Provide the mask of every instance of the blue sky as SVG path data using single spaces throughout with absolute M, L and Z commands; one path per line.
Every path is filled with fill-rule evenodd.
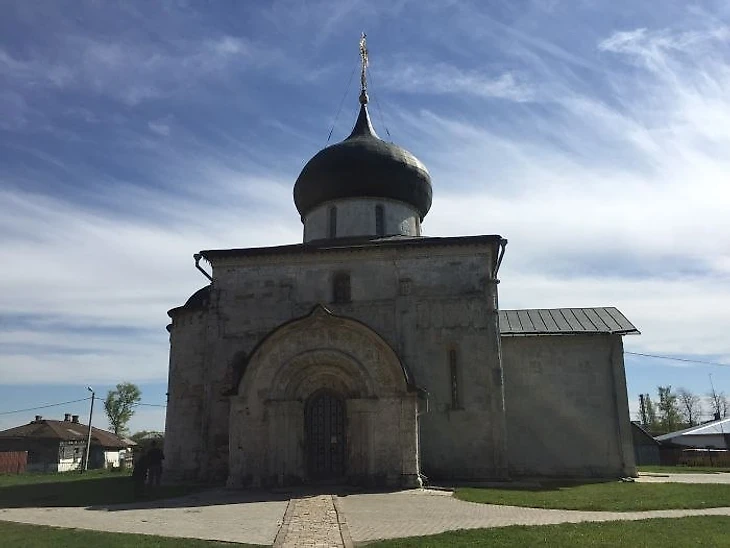
M 618 306 L 644 333 L 625 340 L 626 350 L 730 364 L 730 189 L 730 5 L 723 1 L 529 0 L 498 2 L 371 0 L 240 2 L 169 1 L 120 3 L 77 1 L 0 2 L 0 235 L 4 252 L 0 280 L 0 412 L 87 397 L 87 383 L 102 395 L 118 381 L 137 382 L 147 404 L 164 405 L 168 347 L 166 310 L 180 304 L 206 281 L 193 267 L 192 254 L 201 249 L 274 245 L 301 241 L 301 224 L 292 200 L 292 185 L 305 162 L 324 145 L 334 123 L 333 141 L 346 136 L 357 113 L 357 66 L 359 32 L 369 33 L 371 111 L 377 130 L 416 154 L 432 172 L 435 202 L 423 226 L 428 235 L 501 234 L 510 241 L 501 272 L 501 307 Z M 634 410 L 638 395 L 664 383 L 706 393 L 710 374 L 717 389 L 730 393 L 730 368 L 626 356 L 629 399 Z M 131 430 L 164 428 L 164 407 L 139 407 Z M 88 413 L 88 401 L 37 411 L 48 417 Z M 2 429 L 30 420 L 36 411 L 0 415 Z

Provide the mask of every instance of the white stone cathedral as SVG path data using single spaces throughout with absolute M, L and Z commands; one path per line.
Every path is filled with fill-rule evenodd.
M 409 152 L 378 137 L 369 118 L 363 65 L 360 112 L 349 137 L 320 151 L 304 167 L 294 185 L 294 199 L 304 227 L 303 243 L 273 247 L 213 250 L 196 253 L 196 267 L 202 258 L 211 266 L 210 284 L 193 294 L 184 305 L 170 310 L 170 362 L 165 444 L 165 475 L 168 480 L 226 481 L 232 487 L 289 485 L 325 481 L 364 485 L 417 486 L 424 480 L 500 480 L 523 476 L 617 477 L 635 474 L 623 361 L 622 335 L 639 332 L 616 308 L 505 310 L 498 309 L 498 272 L 507 241 L 500 236 L 422 237 L 421 225 L 432 203 L 432 182 L 426 167 Z

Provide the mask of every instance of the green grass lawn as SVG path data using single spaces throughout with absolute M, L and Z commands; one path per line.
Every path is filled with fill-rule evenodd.
M 724 467 L 704 467 L 682 466 L 639 466 L 639 472 L 646 473 L 663 473 L 661 474 L 670 473 L 730 473 L 730 468 Z
M 516 526 L 488 529 L 464 530 L 429 536 L 389 540 L 367 545 L 373 548 L 406 548 L 467 547 L 486 546 L 503 548 L 544 547 L 562 548 L 567 547 L 628 547 L 635 548 L 660 546 L 673 547 L 699 546 L 703 548 L 730 547 L 730 517 L 702 516 L 670 519 L 652 519 L 637 521 L 567 524 L 540 526 Z
M 519 488 L 501 489 L 479 488 L 458 488 L 454 494 L 459 499 L 472 502 L 529 507 L 597 511 L 642 511 L 647 510 L 704 508 L 730 506 L 730 484 L 635 483 L 631 482 L 607 482 L 577 485 L 547 486 L 536 488 Z
M 80 546 L 114 548 L 202 548 L 239 546 L 243 547 L 252 545 L 233 544 L 220 542 L 131 534 L 109 533 L 76 529 L 29 525 L 0 521 L 0 537 L 2 545 L 15 548 L 76 548 Z
M 129 473 L 97 470 L 83 473 L 73 472 L 50 474 L 33 473 L 14 475 L 0 475 L 0 508 L 77 506 L 92 506 L 135 502 L 132 481 Z M 148 490 L 143 500 L 151 500 L 181 496 L 194 491 L 196 487 L 184 485 L 180 486 L 162 486 Z
M 113 471 L 101 469 L 91 470 L 81 473 L 78 471 L 52 473 L 31 472 L 20 474 L 0 474 L 0 487 L 19 485 L 26 485 L 42 483 L 63 482 L 115 477 L 115 478 L 124 477 L 130 478 L 131 474 L 131 470 Z

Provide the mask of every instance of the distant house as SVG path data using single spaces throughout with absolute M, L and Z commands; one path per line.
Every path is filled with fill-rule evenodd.
M 633 443 L 635 459 L 637 466 L 657 465 L 661 464 L 660 449 L 661 443 L 654 438 L 639 424 L 632 421 L 631 428 Z
M 43 419 L 39 414 L 29 423 L 0 432 L 0 452 L 9 451 L 27 451 L 27 471 L 62 472 L 77 469 L 82 467 L 88 434 L 88 426 L 80 423 L 78 415 L 66 414 L 64 420 Z M 123 439 L 110 432 L 92 427 L 91 443 L 88 468 L 118 467 L 125 452 L 134 442 Z
M 690 448 L 730 449 L 730 418 L 724 418 L 681 430 L 655 437 L 658 442 L 667 443 Z
M 0 474 L 16 474 L 25 472 L 27 464 L 27 451 L 0 451 Z

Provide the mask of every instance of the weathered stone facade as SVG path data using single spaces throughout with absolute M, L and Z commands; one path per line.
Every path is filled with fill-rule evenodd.
M 416 407 L 416 389 L 408 384 L 408 376 L 394 351 L 379 335 L 360 322 L 335 316 L 319 305 L 306 317 L 286 324 L 271 334 L 257 347 L 248 363 L 237 394 L 231 399 L 229 483 L 233 485 L 283 484 L 287 478 L 297 482 L 308 476 L 304 448 L 306 441 L 304 419 L 306 402 L 319 391 L 327 390 L 344 399 L 347 419 L 343 439 L 335 440 L 346 447 L 344 469 L 350 482 L 380 478 L 384 484 L 416 485 L 418 481 Z
M 251 250 L 209 253 L 215 282 L 206 291 L 206 297 L 172 311 L 169 401 L 166 440 L 167 467 L 171 476 L 203 479 L 227 479 L 232 486 L 307 480 L 303 410 L 309 395 L 326 388 L 346 401 L 347 478 L 357 482 L 414 485 L 421 470 L 427 475 L 469 478 L 497 478 L 506 476 L 504 408 L 497 328 L 495 268 L 500 237 L 486 237 L 422 240 L 382 246 L 281 248 L 280 253 L 264 254 Z M 351 301 L 333 302 L 333 275 L 344 272 L 350 276 Z M 455 380 L 449 357 L 457 355 Z
M 211 284 L 194 294 L 184 306 L 171 310 L 169 394 L 165 442 L 165 479 L 225 480 L 232 487 L 280 485 L 324 480 L 376 485 L 415 486 L 426 476 L 439 479 L 494 480 L 516 475 L 618 476 L 634 473 L 620 334 L 637 331 L 617 310 L 618 323 L 607 310 L 591 311 L 580 327 L 592 335 L 573 335 L 581 320 L 540 323 L 553 336 L 501 337 L 496 278 L 507 241 L 498 236 L 422 238 L 420 226 L 432 203 L 431 179 L 425 167 L 410 153 L 377 137 L 367 116 L 367 94 L 362 89 L 360 114 L 350 137 L 321 151 L 302 169 L 293 193 L 304 227 L 304 243 L 278 247 L 202 251 L 195 257 L 209 262 Z
M 518 337 L 502 337 L 502 352 L 505 380 L 509 470 L 512 476 L 612 477 L 634 475 L 635 469 L 626 392 L 622 338 L 618 335 L 583 334 L 566 336 Z

